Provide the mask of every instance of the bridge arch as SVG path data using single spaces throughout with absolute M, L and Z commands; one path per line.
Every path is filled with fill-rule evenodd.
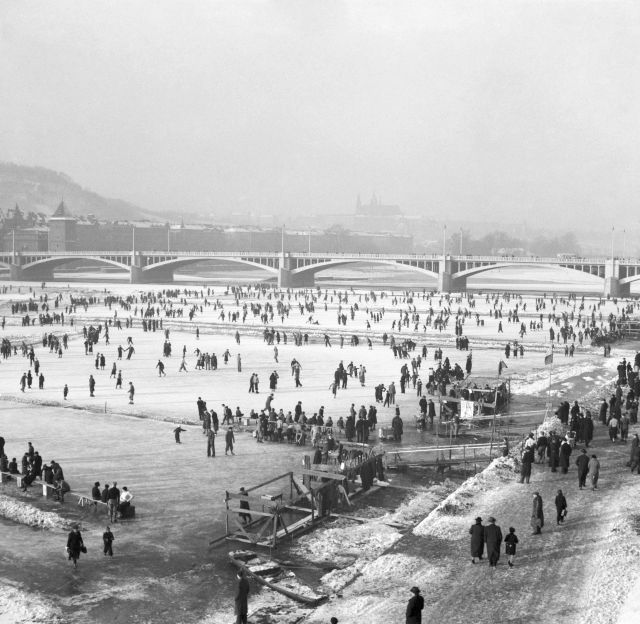
M 209 262 L 213 260 L 221 260 L 226 262 L 230 262 L 264 270 L 274 275 L 278 275 L 278 267 L 260 263 L 246 258 L 230 256 L 217 256 L 213 257 L 209 256 L 194 256 L 190 257 L 175 257 L 150 263 L 142 267 L 143 276 L 150 277 L 155 274 L 160 274 L 167 275 L 174 272 L 178 268 L 202 262 Z
M 117 260 L 112 258 L 89 255 L 85 256 L 76 254 L 74 255 L 58 255 L 46 258 L 40 258 L 20 265 L 21 273 L 24 279 L 34 279 L 49 278 L 53 276 L 53 271 L 58 267 L 73 261 L 82 260 L 104 265 L 116 267 L 128 272 L 130 268 L 130 256 L 126 254 L 122 254 L 122 260 Z
M 580 273 L 585 274 L 604 279 L 604 267 L 596 264 L 592 265 L 582 264 L 556 264 L 536 262 L 510 262 L 506 260 L 503 262 L 498 262 L 494 264 L 485 264 L 453 273 L 451 278 L 465 280 L 470 277 L 486 272 L 503 268 L 531 267 L 557 270 L 562 269 L 574 270 Z
M 397 260 L 388 260 L 373 258 L 346 258 L 326 261 L 299 267 L 291 270 L 292 275 L 297 276 L 306 276 L 310 277 L 314 276 L 318 273 L 329 268 L 344 266 L 352 264 L 360 264 L 364 263 L 368 264 L 387 265 L 395 268 L 399 267 L 426 275 L 432 278 L 438 279 L 438 272 Z
M 632 284 L 633 282 L 640 281 L 640 273 L 638 273 L 638 274 L 624 278 L 622 278 L 618 281 L 621 285 L 626 284 Z

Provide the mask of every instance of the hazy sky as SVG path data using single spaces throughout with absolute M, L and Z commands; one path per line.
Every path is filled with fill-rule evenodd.
M 609 224 L 615 218 L 638 222 L 640 194 L 640 1 L 460 1 L 200 0 L 55 1 L 1 0 L 0 5 L 0 160 L 50 167 L 103 194 L 128 199 L 149 209 L 250 210 L 271 213 L 352 211 L 357 193 L 367 200 L 374 191 L 385 201 L 438 218 L 451 217 L 524 219 L 536 225 L 573 222 Z

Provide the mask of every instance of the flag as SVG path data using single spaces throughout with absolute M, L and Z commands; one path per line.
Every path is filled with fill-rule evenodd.
M 551 365 L 553 362 L 553 353 L 548 354 L 550 355 L 546 355 L 544 361 L 545 365 Z

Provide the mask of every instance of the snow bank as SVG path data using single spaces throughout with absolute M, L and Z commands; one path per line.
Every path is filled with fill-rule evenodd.
M 413 533 L 420 536 L 431 536 L 451 541 L 459 539 L 461 534 L 473 523 L 473 519 L 478 513 L 474 511 L 478 503 L 476 495 L 496 488 L 506 481 L 512 481 L 517 471 L 517 463 L 513 457 L 502 457 L 494 459 L 484 471 L 469 478 L 456 490 L 439 503 L 419 525 L 414 528 Z
M 18 501 L 0 494 L 0 515 L 12 521 L 30 526 L 48 529 L 65 529 L 70 528 L 70 523 L 56 513 L 41 511 L 31 505 Z
M 0 622 L 16 624 L 56 624 L 64 622 L 59 608 L 37 594 L 31 591 L 27 593 L 13 587 L 5 585 L 0 585 Z
M 633 519 L 624 518 L 614 524 L 610 532 L 604 539 L 606 547 L 600 550 L 592 566 L 594 572 L 591 576 L 583 594 L 587 601 L 585 608 L 583 621 L 593 624 L 613 624 L 618 621 L 618 614 L 631 590 L 640 576 L 637 563 L 640 553 L 640 546 L 638 542 L 637 528 L 632 527 Z M 633 621 L 637 621 L 638 614 L 636 613 Z

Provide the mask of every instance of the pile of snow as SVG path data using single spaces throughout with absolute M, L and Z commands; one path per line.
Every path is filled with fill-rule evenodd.
M 423 520 L 434 508 L 441 500 L 458 487 L 458 484 L 447 478 L 443 483 L 432 486 L 428 490 L 420 491 L 418 495 L 412 497 L 400 504 L 394 512 L 387 514 L 379 519 L 380 521 L 395 522 L 402 524 L 412 525 Z
M 292 552 L 308 560 L 319 563 L 332 563 L 340 567 L 351 564 L 357 558 L 362 556 L 374 558 L 381 554 L 401 537 L 401 532 L 377 520 L 365 525 L 344 519 L 340 519 L 330 527 L 318 530 L 299 539 Z
M 469 478 L 456 490 L 439 503 L 435 509 L 413 530 L 414 535 L 436 537 L 448 540 L 457 540 L 467 527 L 473 523 L 473 518 L 478 514 L 473 511 L 477 504 L 476 495 L 480 492 L 487 492 L 498 487 L 505 482 L 513 480 L 514 476 L 518 471 L 518 465 L 514 457 L 501 457 L 495 459 L 484 471 Z
M 633 519 L 624 518 L 615 523 L 610 532 L 604 539 L 606 547 L 600 550 L 597 557 L 592 566 L 594 572 L 583 594 L 587 597 L 588 602 L 585 606 L 585 621 L 595 624 L 609 624 L 612 620 L 612 614 L 617 614 L 639 577 L 637 569 L 637 562 L 640 555 L 640 547 L 637 540 L 637 533 L 632 525 Z
M 0 516 L 21 524 L 49 529 L 65 529 L 70 528 L 69 522 L 57 514 L 39 510 L 31 505 L 24 503 L 0 494 Z
M 537 430 L 537 438 L 543 433 L 548 436 L 553 431 L 561 437 L 565 436 L 568 430 L 568 427 L 562 423 L 558 417 L 554 414 L 547 416 Z
M 52 624 L 60 623 L 63 621 L 59 607 L 54 605 L 37 594 L 24 592 L 6 585 L 0 585 L 0 621 L 15 624 L 37 624 L 41 623 Z

